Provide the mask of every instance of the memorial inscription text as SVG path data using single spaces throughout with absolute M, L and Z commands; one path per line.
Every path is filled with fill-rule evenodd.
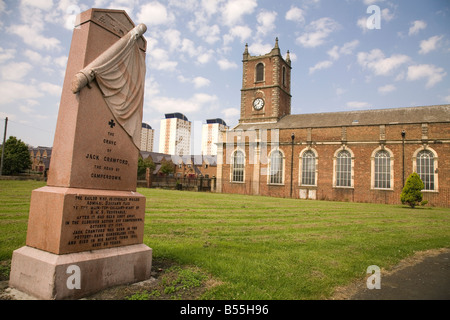
M 126 245 L 136 243 L 143 240 L 137 235 L 142 234 L 144 214 L 145 198 L 140 197 L 106 196 L 74 195 L 70 204 L 72 214 L 64 219 L 66 244 L 69 248 L 73 246 L 80 247 L 89 250 Z
M 85 161 L 91 164 L 91 169 L 88 176 L 93 179 L 101 179 L 122 181 L 122 173 L 125 168 L 129 166 L 129 160 L 119 156 L 113 155 L 118 152 L 120 153 L 120 150 L 116 150 L 117 142 L 115 139 L 115 133 L 111 130 L 107 132 L 107 137 L 101 138 L 101 143 L 96 144 L 103 147 L 103 151 L 99 152 L 89 152 L 84 155 Z

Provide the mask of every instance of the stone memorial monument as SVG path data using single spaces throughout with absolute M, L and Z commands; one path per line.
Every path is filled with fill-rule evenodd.
M 79 15 L 78 25 L 74 29 L 60 105 L 47 186 L 32 191 L 27 234 L 26 246 L 13 251 L 9 286 L 41 299 L 76 299 L 115 285 L 136 282 L 150 278 L 152 258 L 152 249 L 143 244 L 144 222 L 146 198 L 136 192 L 138 153 L 143 107 L 146 41 L 142 36 L 147 28 L 142 24 L 135 26 L 124 10 L 89 9 Z

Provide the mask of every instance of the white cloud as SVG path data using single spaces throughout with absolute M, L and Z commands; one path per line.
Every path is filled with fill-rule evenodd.
M 180 98 L 162 97 L 153 97 L 149 103 L 150 108 L 157 111 L 159 113 L 181 112 L 185 113 L 198 111 L 199 106 L 195 104 L 188 100 Z
M 348 55 L 352 54 L 354 49 L 358 46 L 359 42 L 358 40 L 356 40 L 349 42 L 345 43 L 342 47 L 339 48 L 339 46 L 335 46 L 330 50 L 327 53 L 330 57 L 333 60 L 337 60 L 339 59 L 341 55 Z
M 386 59 L 383 53 L 380 49 L 374 49 L 369 52 L 359 52 L 357 58 L 358 62 L 362 67 L 370 69 L 376 75 L 382 75 L 386 76 L 391 74 L 393 70 L 398 68 L 411 60 L 409 56 L 399 54 L 393 55 Z
M 430 88 L 439 82 L 445 77 L 447 73 L 445 72 L 443 68 L 440 68 L 433 65 L 425 64 L 420 65 L 416 65 L 408 67 L 407 81 L 413 81 L 418 80 L 423 78 L 427 78 L 426 88 Z
M 334 20 L 330 18 L 326 17 L 314 21 L 309 24 L 306 28 L 306 33 L 302 34 L 301 36 L 297 38 L 297 42 L 304 47 L 313 48 L 322 45 L 331 34 L 339 28 L 339 24 Z
M 343 95 L 346 91 L 346 90 L 339 87 L 335 89 L 337 90 L 335 91 L 337 96 L 339 96 Z
M 240 110 L 236 108 L 226 108 L 221 111 L 223 115 L 227 118 L 230 118 L 235 117 L 240 115 Z
M 356 25 L 360 28 L 361 28 L 363 32 L 366 32 L 368 30 L 367 25 L 367 17 L 362 17 L 358 19 Z
M 443 99 L 445 103 L 450 104 L 450 95 L 447 96 L 443 98 L 445 99 Z
M 383 2 L 386 0 L 364 0 L 364 4 L 366 5 L 370 5 L 381 2 Z
M 302 9 L 292 6 L 291 6 L 290 10 L 286 13 L 285 18 L 286 20 L 291 21 L 293 21 L 302 24 L 305 22 L 304 12 Z
M 440 36 L 434 36 L 429 38 L 429 39 L 421 41 L 420 46 L 419 54 L 426 54 L 437 49 L 439 42 L 443 37 L 442 35 Z
M 28 73 L 33 67 L 31 64 L 24 62 L 14 62 L 6 65 L 1 68 L 2 79 L 4 80 L 15 81 L 21 81 Z
M 68 0 L 61 0 L 55 7 L 52 0 L 21 0 L 17 8 L 19 15 L 13 19 L 14 23 L 5 29 L 8 33 L 17 35 L 29 46 L 35 49 L 52 51 L 61 50 L 61 42 L 55 37 L 46 36 L 46 34 L 52 32 L 56 25 L 57 28 L 64 26 L 69 15 L 63 10 L 63 6 L 68 4 Z M 82 10 L 79 6 L 77 10 Z
M 359 45 L 359 41 L 357 40 L 353 40 L 353 41 L 345 43 L 341 48 L 340 51 L 341 54 L 343 54 L 347 55 L 352 54 L 354 49 Z
M 191 61 L 195 57 L 199 63 L 203 64 L 209 61 L 211 55 L 209 50 L 205 50 L 202 46 L 197 46 L 192 40 L 185 38 L 181 38 L 181 32 L 175 29 L 169 29 L 163 32 L 163 38 L 168 47 L 169 52 L 163 49 L 156 46 L 157 41 L 153 38 L 153 45 L 156 49 L 147 50 L 151 56 L 154 56 L 157 61 L 164 59 L 168 60 L 168 53 L 172 54 L 176 53 L 187 54 Z M 185 60 L 185 55 L 178 56 Z M 152 52 L 152 50 L 157 50 L 157 52 Z
M 181 52 L 186 53 L 191 57 L 193 57 L 197 54 L 198 50 L 196 46 L 192 40 L 186 38 L 181 41 L 181 45 L 180 50 Z
M 178 49 L 181 43 L 181 32 L 175 29 L 169 29 L 164 31 L 163 38 L 166 44 L 168 44 L 168 48 L 170 52 L 174 51 Z
M 349 101 L 351 102 L 347 102 L 346 106 L 351 109 L 363 109 L 368 108 L 370 107 L 369 103 L 365 102 L 357 101 Z
M 236 63 L 235 62 L 231 62 L 228 60 L 224 58 L 217 61 L 218 64 L 220 69 L 223 70 L 234 69 L 238 67 Z
M 28 45 L 34 48 L 44 50 L 60 50 L 60 41 L 53 37 L 46 37 L 39 33 L 38 29 L 34 28 L 33 26 L 27 25 L 14 25 L 6 29 L 7 31 L 13 34 L 17 35 Z
M 261 55 L 269 53 L 272 50 L 273 46 L 274 45 L 267 44 L 263 44 L 259 42 L 255 43 L 254 43 L 249 46 L 249 52 L 253 55 Z
M 217 96 L 202 93 L 198 93 L 187 99 L 180 98 L 162 97 L 153 97 L 147 105 L 152 109 L 157 111 L 160 113 L 177 112 L 188 113 L 192 113 L 209 108 L 216 107 L 218 100 Z
M 209 44 L 213 44 L 218 41 L 219 41 L 221 36 L 220 31 L 220 27 L 217 23 L 211 24 L 209 20 L 212 13 L 209 13 L 207 4 L 206 7 L 202 7 L 196 10 L 194 14 L 195 18 L 193 20 L 189 21 L 187 25 L 190 31 L 194 33 L 198 36 L 202 38 L 203 40 Z M 213 1 L 208 1 L 211 3 L 216 3 L 215 8 L 218 2 Z M 215 13 L 215 10 L 211 11 Z
M 151 97 L 156 96 L 160 92 L 159 88 L 159 84 L 152 75 L 151 77 L 146 77 L 145 84 L 145 97 Z
M 209 25 L 204 25 L 198 28 L 197 29 L 197 33 L 196 33 L 198 36 L 203 38 L 205 42 L 209 44 L 213 44 L 218 41 L 220 40 L 220 27 L 216 24 L 211 26 Z
M 412 24 L 410 28 L 409 29 L 409 33 L 408 33 L 411 37 L 411 35 L 415 35 L 419 33 L 419 31 L 424 29 L 427 27 L 427 23 L 425 21 L 419 20 L 417 20 L 411 23 Z
M 34 109 L 28 106 L 22 105 L 20 107 L 19 105 L 19 110 L 24 113 L 27 114 L 29 114 L 34 113 Z
M 53 6 L 53 0 L 22 0 L 21 5 L 25 5 L 34 7 L 38 8 L 42 10 L 49 11 Z
M 197 57 L 197 62 L 201 64 L 205 64 L 209 62 L 212 59 L 214 52 L 213 50 L 207 50 L 207 51 L 200 53 Z
M 15 49 L 3 49 L 1 46 L 0 49 L 0 64 L 15 57 L 16 51 Z
M 172 23 L 175 19 L 173 14 L 167 10 L 165 6 L 157 1 L 153 1 L 142 6 L 140 11 L 137 15 L 137 19 L 140 23 L 144 23 L 148 26 L 152 26 Z
M 202 0 L 201 1 L 201 5 L 207 15 L 210 16 L 214 14 L 218 11 L 218 5 L 220 2 L 220 1 Z
M 257 15 L 257 19 L 258 25 L 257 30 L 258 34 L 265 35 L 275 29 L 275 22 L 277 14 L 276 12 L 272 11 L 273 12 L 263 10 Z
M 64 69 L 65 69 L 67 65 L 68 57 L 66 56 L 60 56 L 55 58 L 54 57 L 53 61 L 56 65 Z
M 180 82 L 185 83 L 191 83 L 195 86 L 194 87 L 198 89 L 198 88 L 205 87 L 210 85 L 210 80 L 206 78 L 200 76 L 193 78 L 187 78 L 181 75 L 180 75 L 177 77 Z
M 175 7 L 187 12 L 192 11 L 196 11 L 198 8 L 198 0 L 166 0 L 166 2 L 168 2 L 170 7 Z M 128 0 L 121 0 L 124 1 L 130 1 Z
M 51 74 L 59 67 L 61 71 L 65 71 L 67 63 L 68 57 L 66 56 L 55 56 L 53 57 L 49 55 L 42 55 L 35 51 L 27 49 L 22 54 L 32 63 L 36 66 L 40 67 L 45 71 Z
M 191 101 L 192 101 L 203 106 L 205 105 L 210 107 L 217 103 L 218 99 L 219 98 L 215 95 L 213 95 L 202 93 L 197 93 L 192 97 Z
M 297 55 L 295 53 L 291 52 L 290 53 L 290 58 L 292 62 L 298 61 L 297 60 Z M 286 60 L 287 52 L 284 56 L 285 61 Z
M 243 15 L 254 13 L 253 12 L 257 6 L 256 0 L 228 0 L 225 5 L 221 8 L 222 14 L 223 23 L 228 26 L 232 26 L 237 24 L 241 22 Z
M 229 34 L 224 35 L 224 44 L 226 45 L 232 42 L 235 38 L 239 38 L 242 43 L 252 35 L 252 30 L 247 26 L 243 25 L 239 25 L 229 29 Z
M 198 76 L 200 77 L 194 77 L 193 81 L 195 88 L 197 88 L 206 87 L 210 85 L 210 80 L 206 78 Z
M 328 68 L 332 66 L 333 63 L 334 62 L 326 60 L 328 61 L 323 61 L 316 64 L 314 67 L 310 67 L 309 70 L 309 74 L 311 74 L 318 70 L 320 70 Z
M 4 12 L 6 7 L 6 3 L 5 5 L 4 0 L 0 0 L 0 13 Z
M 396 87 L 393 85 L 386 85 L 378 88 L 378 92 L 381 94 L 386 94 L 392 92 L 396 90 Z
M 35 99 L 43 96 L 43 93 L 34 86 L 12 81 L 2 81 L 0 84 L 0 105 L 5 105 L 20 100 Z
M 177 61 L 171 61 L 168 56 L 168 52 L 165 50 L 160 48 L 156 48 L 154 49 L 146 51 L 149 52 L 149 60 L 147 64 L 149 66 L 157 70 L 174 71 L 175 71 L 176 67 L 177 67 L 178 63 Z
M 32 62 L 36 64 L 38 64 L 46 66 L 52 62 L 52 57 L 50 56 L 45 56 L 45 57 L 39 53 L 35 51 L 27 49 L 28 50 L 25 50 L 23 54 Z
M 60 96 L 62 91 L 62 87 L 58 85 L 52 84 L 47 82 L 43 82 L 39 84 L 39 88 L 43 91 L 55 96 Z
M 32 115 L 34 117 L 37 115 L 34 107 L 40 104 L 39 103 L 39 102 L 35 100 L 29 99 L 24 101 L 24 104 L 22 104 L 19 106 L 19 110 L 24 113 L 28 115 Z
M 393 13 L 389 12 L 391 11 L 387 8 L 381 10 L 381 16 L 382 20 L 389 22 L 390 21 L 394 19 L 395 15 Z

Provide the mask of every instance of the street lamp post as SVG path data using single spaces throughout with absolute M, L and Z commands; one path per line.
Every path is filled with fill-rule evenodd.
M 405 141 L 406 131 L 404 130 L 403 129 L 401 133 L 402 139 L 402 189 L 405 185 Z
M 291 167 L 290 184 L 290 196 L 292 199 L 293 187 L 293 168 L 294 150 L 294 143 L 295 135 L 296 134 L 292 133 L 291 138 Z

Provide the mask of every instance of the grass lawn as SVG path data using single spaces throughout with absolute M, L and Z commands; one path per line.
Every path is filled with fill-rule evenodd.
M 153 249 L 153 260 L 169 259 L 181 265 L 189 265 L 197 267 L 217 280 L 218 284 L 203 295 L 204 299 L 325 299 L 332 295 L 335 288 L 365 277 L 367 266 L 375 265 L 388 270 L 401 260 L 417 251 L 446 247 L 450 247 L 450 208 L 422 208 L 411 209 L 403 206 L 285 199 L 255 196 L 202 193 L 153 189 L 137 189 L 147 197 L 144 243 Z M 0 261 L 11 259 L 12 251 L 25 244 L 29 203 L 32 190 L 45 185 L 40 182 L 0 181 Z

